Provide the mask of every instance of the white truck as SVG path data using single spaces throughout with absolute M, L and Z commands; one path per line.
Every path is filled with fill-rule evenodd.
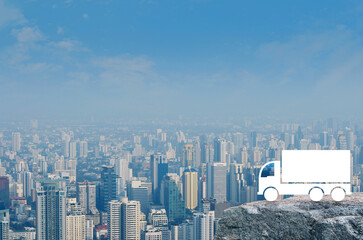
M 344 199 L 346 195 L 351 194 L 351 158 L 349 150 L 282 150 L 282 161 L 272 161 L 267 163 L 260 169 L 258 195 L 264 195 L 265 199 L 269 201 L 273 201 L 277 199 L 279 195 L 309 195 L 311 200 L 316 201 L 320 201 L 324 195 L 330 195 L 336 201 L 340 201 Z

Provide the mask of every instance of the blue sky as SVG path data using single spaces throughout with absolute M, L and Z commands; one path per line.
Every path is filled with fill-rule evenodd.
M 200 118 L 220 118 L 232 116 L 275 116 L 290 118 L 361 117 L 363 80 L 363 3 L 358 1 L 230 1 L 186 0 L 182 1 L 132 0 L 63 0 L 54 1 L 26 0 L 20 1 L 0 0 L 0 119 L 58 118 L 98 118 L 119 117 L 172 118 L 180 116 Z

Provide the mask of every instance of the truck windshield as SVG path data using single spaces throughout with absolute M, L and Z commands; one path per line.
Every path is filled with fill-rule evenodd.
M 262 171 L 261 176 L 262 177 L 274 176 L 274 163 L 269 163 L 271 164 L 266 165 Z

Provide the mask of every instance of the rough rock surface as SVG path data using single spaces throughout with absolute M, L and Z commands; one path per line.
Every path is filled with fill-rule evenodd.
M 216 240 L 239 239 L 318 239 L 363 239 L 363 193 L 356 193 L 348 196 L 341 202 L 336 202 L 326 195 L 321 202 L 314 202 L 310 200 L 308 196 L 299 196 L 273 202 L 262 201 L 245 204 L 237 207 L 230 208 L 225 210 L 223 217 L 219 222 L 218 230 L 216 236 Z

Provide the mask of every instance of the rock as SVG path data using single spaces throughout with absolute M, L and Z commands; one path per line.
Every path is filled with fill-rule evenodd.
M 328 196 L 324 197 L 322 201 L 318 202 L 311 201 L 308 196 L 299 196 L 293 197 L 279 201 L 272 202 L 262 201 L 245 204 L 237 207 L 230 208 L 225 210 L 222 218 L 219 223 L 215 240 L 244 239 L 307 239 L 311 240 L 330 239 L 363 239 L 363 193 L 355 193 L 348 196 L 341 202 L 335 202 Z

